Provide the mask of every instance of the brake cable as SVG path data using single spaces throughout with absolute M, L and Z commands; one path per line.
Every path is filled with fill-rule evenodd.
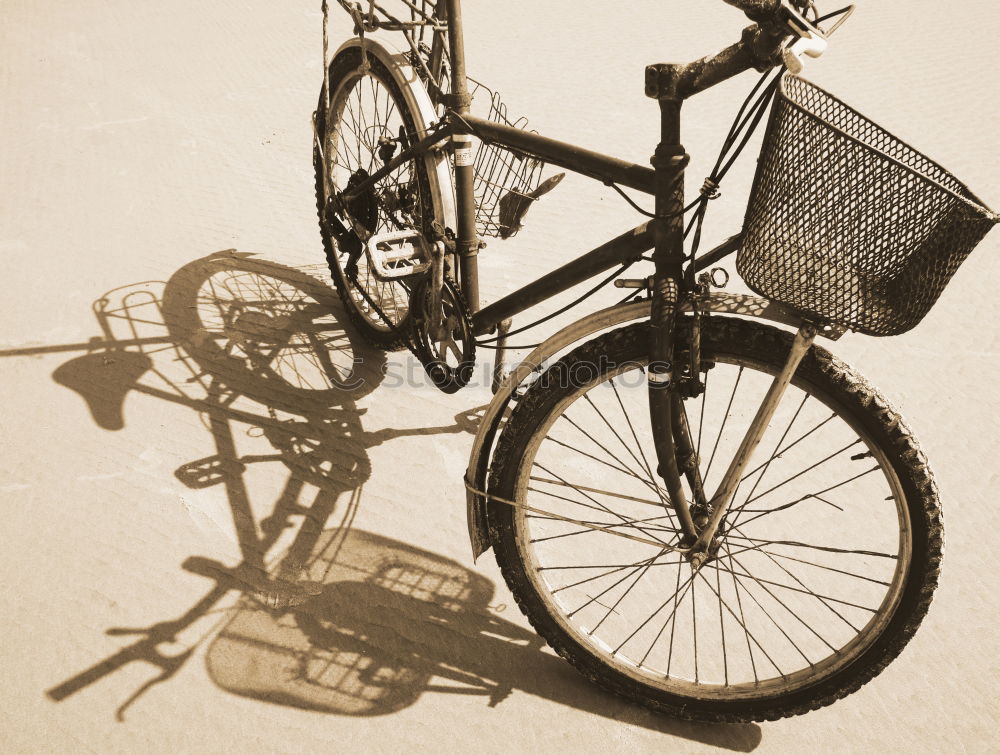
M 607 277 L 603 279 L 595 286 L 573 301 L 557 310 L 533 322 L 504 334 L 503 338 L 518 334 L 542 324 L 564 313 L 573 307 L 578 305 L 615 279 L 636 261 L 631 261 L 624 264 Z M 500 341 L 501 335 L 491 338 L 476 342 L 477 345 L 487 346 Z M 505 348 L 527 348 L 527 346 L 518 347 L 509 346 Z

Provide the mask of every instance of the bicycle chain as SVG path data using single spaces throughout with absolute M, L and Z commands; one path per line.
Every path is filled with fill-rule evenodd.
M 435 377 L 435 368 L 442 369 L 440 361 L 433 358 L 431 354 L 424 353 L 425 345 L 413 331 L 419 326 L 411 305 L 411 332 L 413 345 L 411 349 L 424 366 L 425 371 L 437 387 L 445 393 L 454 393 L 469 383 L 474 372 L 476 350 L 469 307 L 461 290 L 453 279 L 445 273 L 442 288 L 442 296 L 446 291 L 453 295 L 454 304 L 458 308 L 463 332 L 468 334 L 468 339 L 462 338 L 463 359 L 455 370 L 445 364 L 443 368 L 448 371 L 443 377 Z M 413 290 L 416 295 L 411 294 L 411 302 L 419 301 L 419 297 L 426 296 L 425 288 L 430 281 L 429 277 L 425 277 Z
M 471 377 L 472 369 L 456 373 L 456 379 L 450 381 L 444 385 L 431 374 L 432 365 L 438 365 L 438 361 L 423 351 L 413 332 L 414 325 L 412 321 L 410 329 L 404 329 L 393 323 L 371 297 L 368 292 L 355 280 L 355 287 L 375 312 L 406 347 L 420 362 L 436 387 L 447 393 L 452 393 L 467 385 Z M 443 290 L 449 285 L 455 296 L 455 302 L 459 308 L 463 329 L 472 335 L 472 323 L 468 305 L 460 289 L 451 277 L 446 275 Z M 410 306 L 409 313 L 412 319 L 413 305 L 415 298 L 414 291 L 422 295 L 427 279 L 419 281 L 410 291 Z M 475 365 L 475 341 L 470 339 L 468 346 L 472 347 L 468 359 L 462 362 Z

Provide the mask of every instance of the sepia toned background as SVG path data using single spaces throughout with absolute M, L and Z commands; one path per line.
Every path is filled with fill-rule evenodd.
M 924 445 L 941 486 L 947 536 L 944 576 L 930 613 L 909 648 L 874 682 L 830 708 L 774 724 L 714 727 L 667 720 L 598 691 L 542 646 L 514 605 L 490 556 L 471 563 L 461 479 L 485 385 L 446 397 L 422 381 L 411 357 L 370 352 L 338 324 L 344 318 L 326 277 L 313 197 L 310 118 L 322 79 L 320 2 L 139 2 L 87 0 L 46 5 L 6 0 L 0 25 L 0 244 L 3 266 L 0 329 L 0 511 L 1 748 L 6 752 L 603 751 L 993 751 L 1000 743 L 994 724 L 1000 655 L 996 444 L 1000 231 L 977 248 L 925 322 L 905 336 L 884 340 L 848 335 L 834 348 L 898 404 Z M 656 106 L 642 95 L 644 64 L 695 59 L 735 41 L 745 18 L 722 2 L 468 1 L 465 5 L 469 69 L 542 133 L 645 164 L 657 140 Z M 950 169 L 992 207 L 1000 206 L 997 149 L 1000 11 L 984 1 L 860 0 L 860 8 L 806 75 Z M 326 359 L 301 356 L 295 387 L 259 382 L 216 353 L 196 357 L 178 345 L 195 331 L 201 285 L 223 281 L 224 296 L 256 302 L 308 301 L 309 316 L 327 322 Z M 487 302 L 639 222 L 617 194 L 571 175 L 533 210 L 516 239 L 491 242 L 480 259 Z M 745 75 L 686 104 L 685 136 L 694 178 L 704 175 L 753 76 Z M 749 152 L 727 179 L 708 216 L 706 246 L 738 231 L 754 161 Z M 329 613 L 291 620 L 258 607 L 301 575 L 324 594 Z M 322 382 L 324 364 L 363 378 L 354 390 L 337 390 Z M 333 45 L 351 32 L 346 15 L 333 9 Z M 297 574 L 267 570 L 279 561 Z

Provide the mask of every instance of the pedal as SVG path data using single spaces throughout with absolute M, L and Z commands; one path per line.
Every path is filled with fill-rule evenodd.
M 506 239 L 518 231 L 522 226 L 523 220 L 532 203 L 556 187 L 565 178 L 565 173 L 559 173 L 548 178 L 532 191 L 526 194 L 510 191 L 499 199 L 499 215 L 500 237 Z
M 187 487 L 193 489 L 204 489 L 224 482 L 235 474 L 242 474 L 246 466 L 237 461 L 226 460 L 219 455 L 215 455 L 183 464 L 173 473 Z
M 420 233 L 414 230 L 401 230 L 373 235 L 367 242 L 366 250 L 372 271 L 379 280 L 392 280 L 420 273 L 428 269 L 431 263 L 431 257 L 429 245 Z

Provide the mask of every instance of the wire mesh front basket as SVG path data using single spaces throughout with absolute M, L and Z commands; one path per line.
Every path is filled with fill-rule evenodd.
M 517 209 L 519 205 L 536 201 L 532 193 L 538 187 L 543 163 L 536 158 L 493 144 L 480 143 L 474 163 L 475 178 L 474 188 L 477 204 L 477 230 L 480 236 L 508 238 L 519 230 Z M 483 84 L 470 79 L 469 83 L 473 102 L 472 108 L 483 113 L 482 117 L 501 124 L 521 128 L 527 127 L 527 118 L 511 120 L 499 95 Z
M 925 316 L 963 260 L 999 219 L 951 174 L 817 86 L 793 75 L 783 76 L 765 134 L 745 220 L 743 243 L 737 258 L 737 270 L 752 290 L 810 316 L 871 335 L 895 335 L 913 328 Z

